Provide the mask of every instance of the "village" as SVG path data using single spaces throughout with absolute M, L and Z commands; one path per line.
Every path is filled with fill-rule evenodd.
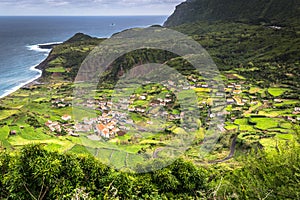
M 286 89 L 274 88 L 274 92 L 270 89 L 263 89 L 248 83 L 237 76 L 230 74 L 225 82 L 223 91 L 219 91 L 216 87 L 207 85 L 200 77 L 192 76 L 188 77 L 190 85 L 183 90 L 192 90 L 198 95 L 198 107 L 201 111 L 200 119 L 201 117 L 202 126 L 207 128 L 212 125 L 211 120 L 217 117 L 223 117 L 226 119 L 225 123 L 217 124 L 218 128 L 222 133 L 249 132 L 255 134 L 259 132 L 285 133 L 287 128 L 291 126 L 286 124 L 299 123 L 300 119 L 300 108 L 296 106 L 292 107 L 289 103 L 297 105 L 297 100 L 292 100 L 279 98 L 290 90 Z M 136 128 L 137 120 L 130 117 L 133 112 L 144 121 L 143 126 L 148 126 L 154 123 L 150 118 L 161 118 L 178 125 L 180 125 L 180 121 L 184 116 L 185 113 L 180 111 L 176 97 L 166 89 L 175 85 L 173 81 L 168 81 L 168 85 L 163 87 L 156 85 L 146 86 L 138 93 L 132 94 L 126 99 L 118 99 L 118 103 L 114 103 L 109 99 L 100 99 L 88 100 L 80 105 L 89 109 L 94 110 L 101 114 L 93 118 L 83 117 L 81 121 L 73 121 L 71 115 L 65 115 L 60 118 L 63 123 L 48 121 L 44 124 L 52 131 L 59 135 L 63 132 L 74 137 L 80 137 L 80 133 L 89 134 L 93 140 L 108 140 L 124 136 L 132 127 Z M 71 106 L 69 102 L 62 100 L 52 100 L 52 106 L 58 109 Z M 260 123 L 265 124 L 264 120 L 271 121 L 274 126 L 261 127 Z M 281 108 L 288 104 L 288 109 Z M 139 131 L 144 132 L 143 128 L 139 127 Z M 164 95 L 157 95 L 153 93 L 162 94 Z M 279 124 L 285 124 L 283 127 Z M 242 118 L 246 120 L 239 120 Z

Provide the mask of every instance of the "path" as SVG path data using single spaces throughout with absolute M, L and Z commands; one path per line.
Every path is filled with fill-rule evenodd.
M 237 135 L 236 134 L 232 140 L 231 147 L 230 146 L 230 151 L 229 155 L 225 158 L 221 160 L 211 161 L 207 162 L 210 164 L 212 164 L 221 163 L 229 160 L 234 157 L 236 144 Z
M 158 153 L 162 151 L 164 148 L 162 147 L 158 148 L 154 151 L 152 158 L 153 157 L 154 158 L 158 158 Z

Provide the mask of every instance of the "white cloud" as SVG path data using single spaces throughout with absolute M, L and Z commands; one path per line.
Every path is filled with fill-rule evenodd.
M 30 12 L 30 14 L 35 15 L 44 15 L 45 12 L 48 15 L 66 15 L 69 13 L 72 15 L 100 15 L 121 15 L 147 15 L 156 14 L 169 15 L 174 9 L 176 5 L 180 3 L 185 0 L 0 0 L 0 13 L 3 15 L 22 15 Z
M 46 1 L 49 5 L 54 6 L 60 6 L 69 5 L 70 3 L 71 2 L 60 0 L 48 0 Z

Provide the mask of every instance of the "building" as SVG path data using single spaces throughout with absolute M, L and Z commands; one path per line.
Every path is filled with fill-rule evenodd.
M 69 115 L 65 115 L 61 117 L 62 120 L 67 121 L 71 120 L 73 118 Z

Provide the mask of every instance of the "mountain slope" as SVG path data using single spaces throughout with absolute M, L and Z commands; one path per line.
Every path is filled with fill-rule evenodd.
M 251 0 L 253 1 L 246 0 L 188 0 L 184 2 L 177 6 L 175 11 L 167 20 L 164 25 L 167 27 L 176 26 L 181 24 L 194 22 L 199 20 L 206 21 L 236 21 L 252 23 L 258 23 L 262 22 L 267 23 L 274 23 L 285 24 L 298 21 L 300 14 L 300 0 Z

